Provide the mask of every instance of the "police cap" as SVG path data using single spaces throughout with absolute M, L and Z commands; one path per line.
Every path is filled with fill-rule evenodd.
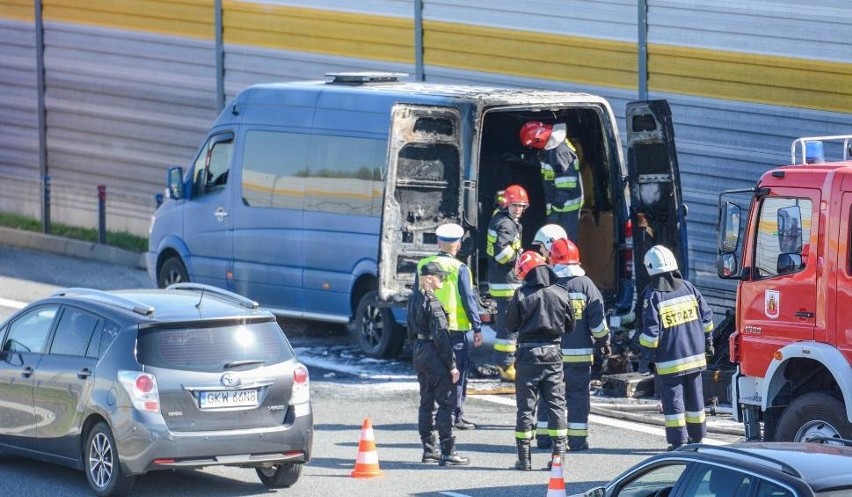
M 423 276 L 435 275 L 438 276 L 444 276 L 448 274 L 438 263 L 434 262 L 430 262 L 423 265 L 420 269 L 420 275 Z
M 436 235 L 439 242 L 454 242 L 459 240 L 464 234 L 464 229 L 460 225 L 453 223 L 447 223 L 439 226 L 436 230 Z

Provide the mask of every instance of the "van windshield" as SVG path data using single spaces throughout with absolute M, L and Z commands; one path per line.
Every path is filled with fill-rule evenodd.
M 249 367 L 267 366 L 287 361 L 294 358 L 293 350 L 279 326 L 273 322 L 209 327 L 151 329 L 141 331 L 137 340 L 137 360 L 141 364 L 153 367 L 193 371 L 213 372 L 224 371 L 236 364 L 244 364 Z

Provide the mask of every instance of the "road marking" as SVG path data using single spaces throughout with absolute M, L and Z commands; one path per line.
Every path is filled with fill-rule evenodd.
M 593 414 L 589 414 L 589 422 L 620 428 L 627 429 L 644 433 L 665 437 L 665 429 L 641 424 L 637 422 L 633 422 L 616 419 Z M 477 395 L 476 399 L 482 399 L 489 402 L 509 406 L 516 406 L 516 401 L 512 399 L 494 395 Z M 729 443 L 708 438 L 704 438 L 701 442 L 710 445 L 725 445 Z
M 11 300 L 0 298 L 0 306 L 12 308 L 16 309 L 20 309 L 26 306 L 27 303 Z
M 450 497 L 471 497 L 470 495 L 453 492 L 439 492 L 440 495 L 444 495 Z

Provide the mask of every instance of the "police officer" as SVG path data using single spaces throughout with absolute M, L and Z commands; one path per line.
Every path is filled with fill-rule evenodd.
M 565 407 L 565 388 L 560 344 L 563 333 L 571 333 L 574 327 L 573 312 L 568 291 L 556 284 L 557 276 L 546 264 L 545 259 L 535 251 L 525 251 L 518 258 L 516 274 L 524 282 L 510 302 L 505 317 L 507 329 L 518 335 L 518 353 L 515 382 L 517 413 L 515 434 L 518 457 L 515 467 L 520 470 L 531 470 L 530 444 L 535 432 L 534 415 L 539 395 L 542 400 L 542 409 L 548 414 L 548 432 L 553 440 L 553 454 L 565 454 L 567 433 Z
M 598 348 L 608 355 L 610 346 L 610 331 L 606 322 L 602 295 L 580 265 L 580 255 L 576 245 L 565 237 L 552 241 L 548 260 L 558 277 L 557 284 L 565 288 L 569 293 L 574 314 L 575 327 L 573 333 L 567 333 L 562 336 L 562 358 L 566 388 L 566 401 L 568 421 L 568 445 L 570 451 L 583 451 L 588 449 L 588 420 L 590 409 L 590 395 L 591 367 L 594 361 L 593 351 Z M 545 439 L 539 436 L 537 431 L 537 445 L 541 448 L 550 448 Z M 546 416 L 539 411 L 538 420 L 540 428 L 546 421 Z
M 666 435 L 670 451 L 686 443 L 699 443 L 706 434 L 704 400 L 701 371 L 706 369 L 706 353 L 712 349 L 712 335 L 713 327 L 712 312 L 700 292 L 680 274 L 675 256 L 669 249 L 661 245 L 655 245 L 645 254 L 644 263 L 650 277 L 650 282 L 643 292 L 642 328 L 639 341 L 643 351 L 643 358 L 640 362 L 640 373 L 649 374 L 648 363 L 653 360 L 655 364 L 655 373 L 661 387 L 660 395 L 665 419 Z
M 469 458 L 460 456 L 455 449 L 455 438 L 453 434 L 452 412 L 456 404 L 457 391 L 454 386 L 461 376 L 457 368 L 449 335 L 447 314 L 435 295 L 435 291 L 441 289 L 447 272 L 436 262 L 429 262 L 420 267 L 418 275 L 419 288 L 411 297 L 408 304 L 408 335 L 413 344 L 413 360 L 420 388 L 420 402 L 418 414 L 418 429 L 423 446 L 422 462 L 437 462 L 441 465 L 469 465 Z M 440 441 L 440 452 L 433 432 L 436 427 Z
M 529 121 L 522 126 L 519 134 L 522 145 L 540 150 L 539 158 L 546 202 L 546 210 L 549 223 L 556 223 L 563 227 L 572 241 L 578 241 L 579 221 L 584 196 L 580 168 L 580 150 L 567 138 L 567 128 L 564 123 L 548 124 L 538 121 Z
M 457 366 L 460 373 L 460 379 L 456 384 L 457 394 L 453 417 L 455 428 L 462 430 L 473 430 L 477 426 L 464 418 L 464 409 L 470 364 L 470 351 L 468 334 L 472 329 L 475 348 L 482 345 L 482 338 L 479 302 L 473 284 L 472 275 L 467 265 L 455 258 L 460 248 L 464 230 L 459 224 L 447 223 L 437 227 L 436 231 L 439 253 L 421 260 L 418 264 L 418 270 L 427 263 L 434 262 L 448 273 L 441 288 L 435 291 L 436 296 L 448 314 L 448 328 Z
M 516 336 L 508 332 L 504 323 L 504 315 L 509 302 L 515 291 L 521 284 L 515 275 L 513 270 L 518 255 L 521 251 L 522 227 L 519 220 L 529 205 L 529 198 L 525 189 L 519 185 L 511 185 L 503 191 L 501 208 L 496 210 L 490 221 L 487 233 L 486 253 L 489 257 L 488 282 L 490 296 L 497 306 L 493 327 L 497 337 L 494 346 L 497 365 L 501 378 L 505 381 L 515 381 L 515 356 L 517 345 Z

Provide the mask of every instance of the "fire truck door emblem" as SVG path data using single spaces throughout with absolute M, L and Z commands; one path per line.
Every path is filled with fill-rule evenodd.
M 774 319 L 778 318 L 779 314 L 780 300 L 780 292 L 776 290 L 765 290 L 765 315 L 769 318 Z

